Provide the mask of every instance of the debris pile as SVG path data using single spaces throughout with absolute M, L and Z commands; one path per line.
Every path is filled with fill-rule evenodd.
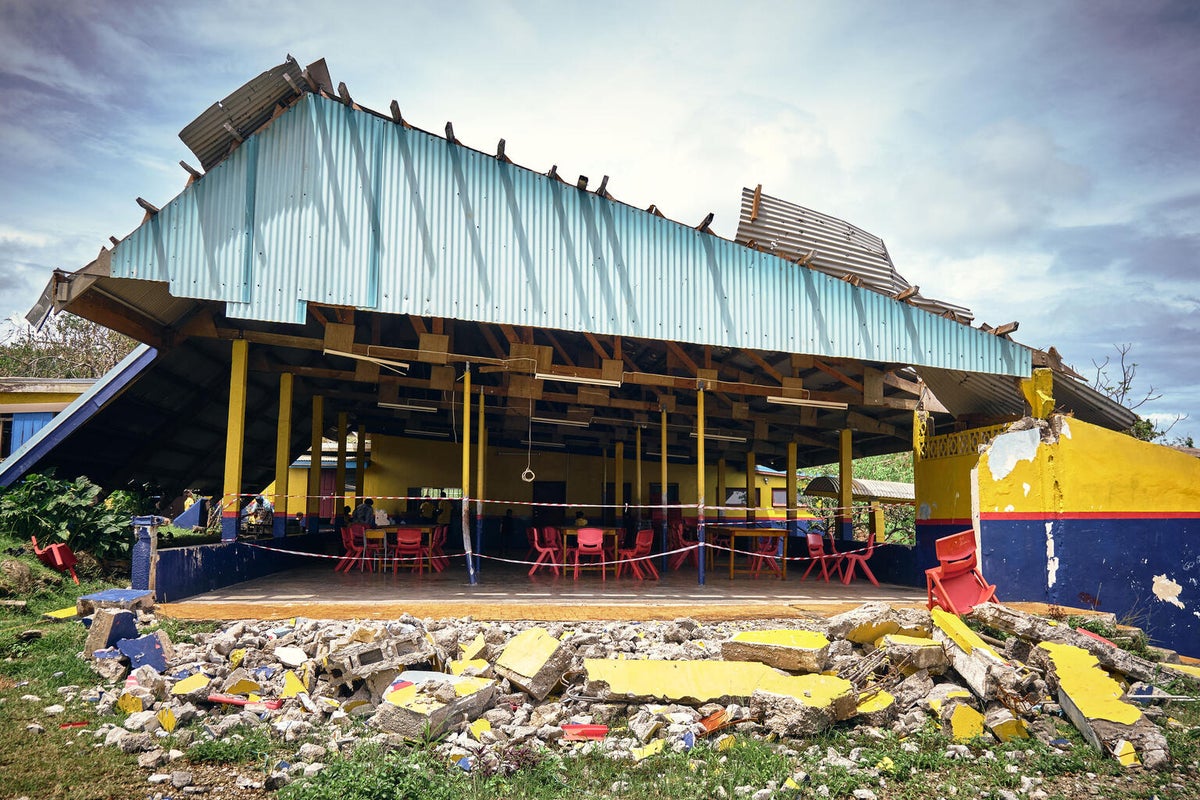
M 702 624 L 686 618 L 668 622 L 552 623 L 417 619 L 407 615 L 388 622 L 325 621 L 299 618 L 285 622 L 239 622 L 174 643 L 162 631 L 138 636 L 137 625 L 154 621 L 150 613 L 119 608 L 94 608 L 85 654 L 108 684 L 78 694 L 95 703 L 99 713 L 125 712 L 123 726 L 105 725 L 88 732 L 106 744 L 134 754 L 160 784 L 184 779 L 159 770 L 185 753 L 162 748 L 168 734 L 179 747 L 224 737 L 240 726 L 265 726 L 271 735 L 297 744 L 299 759 L 269 776 L 265 789 L 319 772 L 330 755 L 368 739 L 387 746 L 413 740 L 430 742 L 461 768 L 495 767 L 503 750 L 517 745 L 597 749 L 614 759 L 640 760 L 664 750 L 685 751 L 703 742 L 720 749 L 731 732 L 796 740 L 842 722 L 914 734 L 931 719 L 960 744 L 982 736 L 1004 741 L 1032 736 L 1061 747 L 1052 715 L 1064 714 L 1093 746 L 1125 763 L 1163 769 L 1168 763 L 1167 743 L 1156 721 L 1153 685 L 1177 680 L 1200 686 L 1200 670 L 1145 662 L 1103 641 L 991 603 L 972 615 L 991 629 L 1012 635 L 1002 647 L 951 614 L 869 604 L 827 619 Z

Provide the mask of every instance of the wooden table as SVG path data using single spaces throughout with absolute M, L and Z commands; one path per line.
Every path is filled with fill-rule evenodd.
M 581 527 L 598 528 L 604 532 L 605 544 L 604 548 L 606 552 L 605 562 L 616 560 L 621 537 L 624 533 L 624 528 L 594 526 L 590 525 Z M 562 547 L 562 559 L 564 570 L 566 569 L 566 552 L 568 548 L 568 538 L 576 538 L 579 528 L 573 527 L 564 527 L 559 529 Z M 581 565 L 581 569 L 586 568 L 594 568 L 594 565 Z M 603 576 L 606 567 L 601 567 Z M 611 546 L 611 555 L 607 554 Z M 613 564 L 614 573 L 616 568 Z M 607 541 L 611 538 L 611 542 Z
M 422 543 L 426 549 L 426 556 L 424 560 L 429 571 L 433 571 L 431 547 L 433 531 L 436 525 L 410 524 L 400 524 L 377 527 L 372 529 L 367 529 L 366 533 L 373 531 L 382 531 L 384 535 L 384 557 L 386 561 L 388 551 L 389 535 L 393 542 L 398 530 L 420 530 L 422 537 Z
M 775 538 L 782 539 L 782 556 L 780 560 L 781 574 L 780 579 L 786 579 L 787 563 L 787 543 L 788 533 L 787 529 L 774 528 L 717 526 L 708 526 L 730 537 L 729 570 L 729 576 L 732 581 L 736 572 L 747 574 L 751 572 L 749 568 L 735 571 L 735 553 L 738 538 L 748 538 L 752 540 L 752 546 L 747 550 L 753 550 L 753 540 L 760 538 Z

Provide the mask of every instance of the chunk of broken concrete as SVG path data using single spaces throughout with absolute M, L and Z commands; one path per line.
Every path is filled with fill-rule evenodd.
M 383 702 L 368 722 L 373 727 L 411 739 L 441 735 L 450 725 L 476 719 L 489 707 L 496 692 L 495 682 L 489 679 L 460 677 L 439 673 L 420 671 L 405 671 L 398 676 L 395 689 L 385 693 Z
M 945 654 L 952 666 L 977 696 L 986 701 L 996 698 L 997 685 L 1014 685 L 1020 682 L 1015 672 L 993 648 L 985 642 L 957 616 L 935 607 L 931 614 L 934 626 L 932 637 L 943 646 Z
M 722 643 L 721 648 L 722 659 L 730 661 L 757 661 L 779 669 L 795 672 L 819 672 L 824 669 L 831 642 L 824 634 L 808 630 L 792 629 L 781 630 L 745 631 L 737 633 L 734 637 Z
M 119 640 L 136 638 L 138 634 L 135 615 L 132 611 L 117 609 L 101 609 L 93 616 L 84 647 L 84 653 L 90 657 L 97 651 L 104 650 L 115 645 Z
M 1099 752 L 1114 755 L 1125 767 L 1140 763 L 1150 769 L 1164 769 L 1169 765 L 1168 746 L 1162 731 L 1145 717 L 1139 708 L 1120 699 L 1123 693 L 1120 684 L 1101 668 L 1096 657 L 1083 648 L 1044 641 L 1033 652 L 1031 660 L 1046 670 L 1048 683 L 1054 688 L 1063 711 L 1088 742 Z
M 137 611 L 135 610 L 148 610 L 153 608 L 154 603 L 152 593 L 146 590 L 109 589 L 79 597 L 76 602 L 76 611 L 79 616 L 87 616 L 101 609 Z
M 895 609 L 883 602 L 871 602 L 830 618 L 827 625 L 829 639 L 846 639 L 857 644 L 872 644 L 884 635 L 897 633 L 916 636 L 929 636 L 931 629 L 929 613 L 926 609 Z
M 803 701 L 818 700 L 836 704 L 835 716 L 840 719 L 853 714 L 856 704 L 853 688 L 849 682 L 833 676 L 809 674 L 793 676 L 758 662 L 717 661 L 709 660 L 693 661 L 584 659 L 586 681 L 584 692 L 607 701 L 658 701 L 700 704 L 708 702 L 745 704 L 757 690 L 794 697 Z
M 123 638 L 116 643 L 117 649 L 130 660 L 131 669 L 136 670 L 146 664 L 161 673 L 167 670 L 167 657 L 164 651 L 162 639 L 154 632 L 137 638 Z
M 539 701 L 543 700 L 558 684 L 571 662 L 572 649 L 543 628 L 535 627 L 521 632 L 511 639 L 497 660 L 493 670 L 496 674 L 507 679 Z
M 907 675 L 919 670 L 927 670 L 930 674 L 941 675 L 949 664 L 943 645 L 934 639 L 909 636 L 901 634 L 886 634 L 875 643 L 877 647 L 884 650 L 890 662 L 903 669 Z
M 793 677 L 787 694 L 769 690 L 758 689 L 751 695 L 750 706 L 752 712 L 768 730 L 780 736 L 797 737 L 815 734 L 837 721 L 851 717 L 858 709 L 857 695 L 849 681 L 833 676 L 809 674 Z
M 857 705 L 857 714 L 862 723 L 874 727 L 883 727 L 891 723 L 897 715 L 897 705 L 895 697 L 887 691 L 880 690 L 872 693 L 861 695 Z

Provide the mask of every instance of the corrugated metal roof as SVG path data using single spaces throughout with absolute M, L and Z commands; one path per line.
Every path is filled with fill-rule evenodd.
M 1018 381 L 1011 377 L 982 374 L 966 371 L 919 368 L 918 373 L 929 389 L 954 417 L 977 416 L 984 418 L 1020 417 L 1028 413 L 1028 407 Z M 1114 430 L 1130 429 L 1137 419 L 1137 414 L 1087 385 L 1060 372 L 1056 372 L 1052 389 L 1056 411 L 1069 413 L 1084 421 Z
M 303 322 L 305 301 L 347 305 L 389 313 L 422 315 L 617 335 L 1015 375 L 1030 374 L 1030 352 L 1026 348 L 824 274 L 613 201 L 446 140 L 307 93 L 288 110 L 118 245 L 112 255 L 112 276 L 169 281 L 173 295 L 226 301 L 228 316 L 276 322 Z
M 879 501 L 900 503 L 915 502 L 915 494 L 914 485 L 910 483 L 854 478 L 852 482 L 852 499 L 859 501 Z M 840 490 L 840 479 L 834 476 L 820 476 L 810 481 L 803 493 L 809 496 L 838 497 Z
M 843 220 L 743 187 L 740 218 L 735 241 L 792 260 L 812 254 L 806 265 L 838 279 L 850 274 L 861 279 L 865 287 L 891 297 L 912 286 L 895 269 L 883 240 Z M 913 305 L 936 314 L 953 313 L 960 321 L 969 322 L 973 319 L 972 311 L 962 306 L 923 297 L 918 292 L 907 300 Z

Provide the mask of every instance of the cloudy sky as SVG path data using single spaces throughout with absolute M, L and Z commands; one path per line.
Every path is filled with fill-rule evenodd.
M 741 187 L 762 183 L 767 193 L 844 218 L 885 239 L 900 272 L 930 296 L 969 306 L 981 322 L 1021 322 L 1016 339 L 1043 349 L 1053 345 L 1085 376 L 1118 344 L 1131 344 L 1141 394 L 1152 387 L 1164 396 L 1138 410 L 1165 418 L 1190 414 L 1172 433 L 1200 435 L 1200 5 L 1193 2 L 787 2 L 574 3 L 562 2 L 349 3 L 141 2 L 0 0 L 0 315 L 25 314 L 56 267 L 74 270 L 89 262 L 111 234 L 121 238 L 141 222 L 138 195 L 161 207 L 184 187 L 180 158 L 196 163 L 176 134 L 206 107 L 291 53 L 303 65 L 322 57 L 359 104 L 384 111 L 394 98 L 412 123 L 435 132 L 452 120 L 457 138 L 486 151 L 505 137 L 509 157 L 541 172 L 556 164 L 563 175 L 608 176 L 615 197 L 695 225 L 712 210 L 719 235 L 734 235 Z

